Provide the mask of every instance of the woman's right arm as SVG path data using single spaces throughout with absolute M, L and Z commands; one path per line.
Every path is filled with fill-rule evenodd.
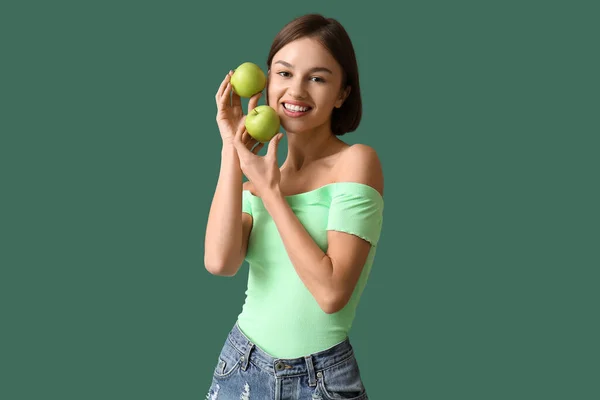
M 209 213 L 205 238 L 205 252 L 204 259 L 206 270 L 215 275 L 232 276 L 236 274 L 246 255 L 247 244 L 252 222 L 252 216 L 242 212 L 242 175 L 237 154 L 233 146 L 224 144 L 221 153 L 221 167 L 218 180 Z
M 217 109 L 217 121 L 223 142 L 221 152 L 221 162 L 218 180 L 209 213 L 205 235 L 204 261 L 205 267 L 212 275 L 232 276 L 236 274 L 244 259 L 246 254 L 248 239 L 252 225 L 252 217 L 248 214 L 242 212 L 242 174 L 237 153 L 232 143 L 232 139 L 235 134 L 236 129 L 245 129 L 240 97 L 232 91 L 229 81 L 232 71 L 223 80 L 216 95 Z M 257 104 L 261 94 L 257 94 L 250 99 L 247 109 L 252 110 Z M 257 142 L 246 134 L 243 141 L 251 149 Z M 259 144 L 254 151 L 258 151 L 263 146 Z

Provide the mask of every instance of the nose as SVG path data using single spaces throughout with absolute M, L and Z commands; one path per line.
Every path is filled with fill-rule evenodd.
M 294 98 L 298 99 L 302 99 L 306 98 L 307 92 L 306 94 L 306 89 L 304 81 L 300 78 L 298 78 L 290 80 L 290 85 L 288 89 L 288 93 Z

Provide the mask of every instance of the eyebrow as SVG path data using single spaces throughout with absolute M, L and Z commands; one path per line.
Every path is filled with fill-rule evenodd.
M 334 74 L 333 73 L 330 69 L 323 67 L 315 67 L 311 69 L 310 68 L 309 72 L 326 72 L 330 74 Z M 289 68 L 293 69 L 294 67 L 290 64 L 282 60 L 279 60 L 274 63 L 276 64 L 281 64 Z

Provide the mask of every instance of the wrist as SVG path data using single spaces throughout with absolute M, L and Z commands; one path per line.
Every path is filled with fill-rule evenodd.
M 229 141 L 223 141 L 221 150 L 221 154 L 224 156 L 236 156 L 237 158 L 237 152 L 233 144 Z
M 240 170 L 240 164 L 238 155 L 236 149 L 231 145 L 226 145 L 224 142 L 221 151 L 221 168 L 232 168 L 236 170 Z
M 285 198 L 281 192 L 279 186 L 277 186 L 267 191 L 266 193 L 262 194 L 262 200 L 266 207 L 285 201 Z

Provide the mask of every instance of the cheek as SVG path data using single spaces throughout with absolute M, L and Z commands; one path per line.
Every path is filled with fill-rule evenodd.
M 265 91 L 267 96 L 267 104 L 273 108 L 277 108 L 277 105 L 279 97 L 280 97 L 279 92 L 277 85 L 273 84 L 273 82 L 269 82 L 266 87 Z
M 327 112 L 334 108 L 337 97 L 334 95 L 332 95 L 332 91 L 333 90 L 330 89 L 323 91 L 319 97 L 319 101 L 320 107 L 323 110 Z
M 266 104 L 276 109 L 277 98 L 276 94 L 273 93 L 272 89 L 269 89 L 267 92 Z

